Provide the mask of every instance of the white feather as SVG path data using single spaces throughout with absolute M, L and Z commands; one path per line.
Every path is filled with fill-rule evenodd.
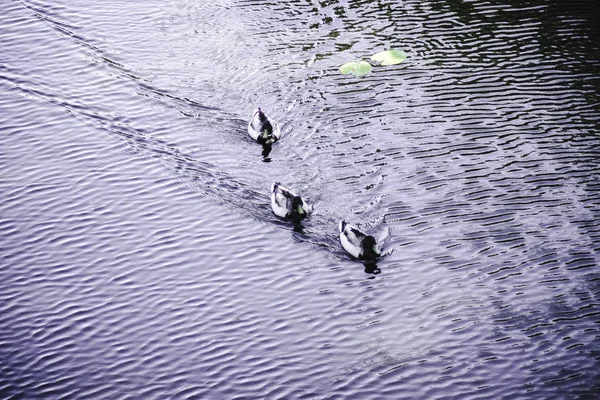
M 343 248 L 350 254 L 356 258 L 360 257 L 362 252 L 362 248 L 361 244 L 362 238 L 357 237 L 353 230 L 359 231 L 354 227 L 342 220 L 339 224 L 340 240 Z
M 291 206 L 291 199 L 289 200 L 284 193 L 281 186 L 280 186 L 275 183 L 273 183 L 271 190 L 271 204 L 274 214 L 280 217 L 285 218 L 288 213 Z

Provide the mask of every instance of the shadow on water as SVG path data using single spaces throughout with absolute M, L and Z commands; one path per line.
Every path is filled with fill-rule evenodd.
M 306 235 L 305 231 L 304 230 L 304 226 L 300 223 L 294 223 L 293 226 L 293 231 L 304 236 Z
M 270 159 L 269 155 L 272 149 L 272 144 L 263 144 L 262 157 L 263 155 L 263 162 L 271 162 L 271 157 Z
M 381 273 L 381 269 L 373 262 L 365 262 L 363 263 L 364 267 L 364 272 L 368 274 L 371 274 L 376 275 Z

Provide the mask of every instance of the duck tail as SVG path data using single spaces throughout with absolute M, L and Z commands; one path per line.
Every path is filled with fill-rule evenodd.
M 344 232 L 345 228 L 347 223 L 343 220 L 341 220 L 339 224 L 339 232 L 342 233 Z
M 258 111 L 258 113 L 259 119 L 262 124 L 264 124 L 268 122 L 268 119 L 266 115 L 259 106 Z M 269 125 L 270 127 L 270 124 Z

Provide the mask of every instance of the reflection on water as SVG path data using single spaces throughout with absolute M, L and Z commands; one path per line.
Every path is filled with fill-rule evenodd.
M 365 274 L 366 273 L 369 274 L 373 274 L 375 275 L 381 273 L 381 269 L 375 264 L 377 263 L 369 262 L 365 262 L 364 264 L 363 262 Z
M 263 144 L 262 146 L 262 150 L 263 162 L 271 162 L 271 160 L 269 157 L 269 155 L 272 149 L 272 144 Z
M 0 390 L 7 398 L 38 397 L 114 398 L 128 394 L 150 398 L 531 398 L 592 397 L 599 391 L 597 342 L 600 245 L 599 147 L 600 27 L 595 1 L 528 1 L 517 4 L 495 1 L 347 1 L 266 3 L 252 0 L 203 2 L 41 2 L 8 3 L 0 14 L 0 169 L 0 237 L 3 254 L 0 272 Z M 355 221 L 385 243 L 386 253 L 376 265 L 349 259 L 340 246 L 336 227 L 340 219 Z M 306 195 L 315 211 L 301 226 L 279 221 L 269 210 L 268 186 L 278 180 Z M 247 116 L 258 106 L 272 111 L 287 134 L 273 146 L 261 148 L 247 136 Z M 361 80 L 338 73 L 339 65 L 391 48 L 405 49 L 408 59 L 400 65 L 376 68 Z

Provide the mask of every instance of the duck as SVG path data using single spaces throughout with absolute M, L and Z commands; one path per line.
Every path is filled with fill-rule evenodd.
M 276 182 L 272 184 L 271 191 L 271 206 L 274 214 L 279 217 L 291 220 L 298 223 L 303 219 L 307 217 L 311 210 L 311 207 L 299 196 L 290 190 L 284 187 L 280 183 Z
M 263 145 L 270 145 L 280 139 L 281 133 L 278 123 L 266 115 L 260 107 L 255 112 L 252 119 L 248 125 L 248 132 L 252 139 Z
M 366 261 L 373 262 L 380 256 L 380 252 L 377 246 L 376 240 L 373 236 L 365 234 L 342 219 L 339 224 L 339 229 L 340 241 L 344 250 L 357 259 L 362 259 Z

